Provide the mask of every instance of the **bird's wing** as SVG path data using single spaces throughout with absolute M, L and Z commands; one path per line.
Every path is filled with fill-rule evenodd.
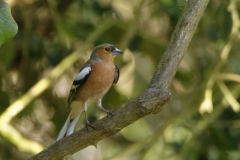
M 93 70 L 91 64 L 89 64 L 87 63 L 79 72 L 75 78 L 71 87 L 70 94 L 69 93 L 68 104 L 69 104 L 75 99 L 80 88 L 84 85 L 92 71 Z
M 119 68 L 115 65 L 115 72 L 114 79 L 113 83 L 116 84 L 118 81 L 120 74 Z

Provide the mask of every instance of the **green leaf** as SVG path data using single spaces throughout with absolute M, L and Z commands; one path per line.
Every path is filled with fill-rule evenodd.
M 9 5 L 7 3 L 0 1 L 0 46 L 8 40 L 15 36 L 17 32 L 18 28 L 18 27 L 11 14 L 11 10 Z

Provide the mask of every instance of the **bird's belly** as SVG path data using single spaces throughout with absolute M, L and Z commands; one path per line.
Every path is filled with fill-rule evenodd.
M 80 88 L 79 93 L 77 99 L 83 101 L 96 101 L 102 98 L 110 88 L 112 86 L 114 78 L 115 70 L 106 68 L 105 69 L 99 70 L 95 69 L 95 73 L 94 70 L 90 75 L 88 79 L 81 89 Z

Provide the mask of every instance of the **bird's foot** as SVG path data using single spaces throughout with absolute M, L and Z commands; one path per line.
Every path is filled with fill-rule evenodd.
M 89 127 L 90 127 L 95 130 L 97 130 L 96 126 L 95 128 L 87 119 L 86 124 L 87 125 L 85 125 L 87 129 L 87 131 L 89 131 Z
M 114 114 L 110 111 L 106 111 L 107 115 L 113 116 Z

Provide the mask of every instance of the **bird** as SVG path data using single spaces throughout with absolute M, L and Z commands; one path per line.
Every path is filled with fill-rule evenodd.
M 114 58 L 118 55 L 124 52 L 113 45 L 105 43 L 95 47 L 91 54 L 90 58 L 78 73 L 73 81 L 70 91 L 68 99 L 69 114 L 67 119 L 59 133 L 56 139 L 56 142 L 66 136 L 68 136 L 74 132 L 75 126 L 77 122 L 82 111 L 84 112 L 85 116 L 87 131 L 90 127 L 94 129 L 96 128 L 88 122 L 87 111 L 87 106 L 89 102 L 96 102 L 98 108 L 102 109 L 104 111 L 109 115 L 114 115 L 109 110 L 105 109 L 102 105 L 102 98 L 108 91 L 112 85 L 117 83 L 119 78 L 120 74 L 119 68 L 114 63 Z

